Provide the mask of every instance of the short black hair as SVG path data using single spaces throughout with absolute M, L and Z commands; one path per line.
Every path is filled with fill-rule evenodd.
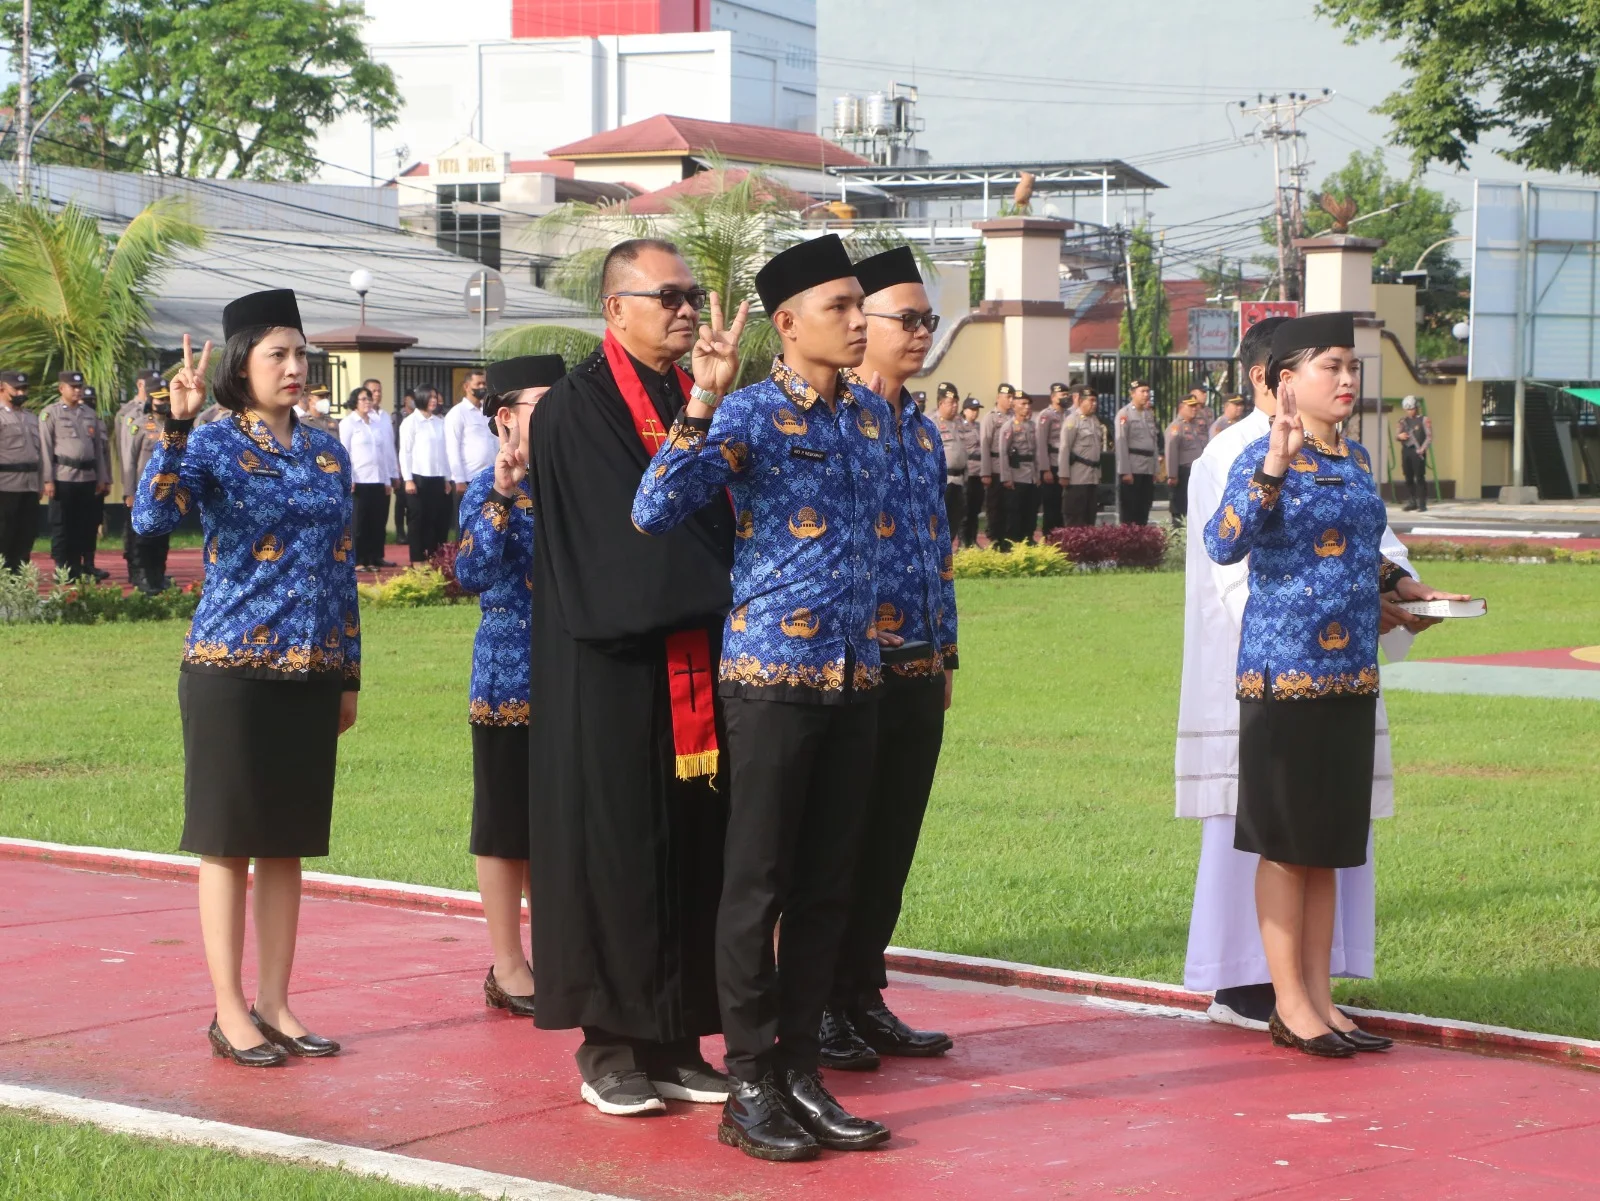
M 263 338 L 276 329 L 283 328 L 295 329 L 304 338 L 303 333 L 295 327 L 259 325 L 241 328 L 226 340 L 212 387 L 213 397 L 218 405 L 233 412 L 242 412 L 254 402 L 245 375 L 250 354 Z
M 352 389 L 347 400 L 347 406 L 353 410 L 356 406 L 360 395 L 364 392 L 371 398 L 371 394 L 364 381 L 362 386 Z
M 1270 350 L 1273 332 L 1291 318 L 1283 317 L 1267 317 L 1257 322 L 1245 331 L 1240 341 L 1238 355 L 1241 373 L 1247 379 L 1251 369 L 1256 366 L 1265 366 L 1270 358 Z
M 610 295 L 617 289 L 618 283 L 616 277 L 624 266 L 634 264 L 643 252 L 651 250 L 682 257 L 679 248 L 672 242 L 656 238 L 633 238 L 620 242 L 608 251 L 602 263 L 601 276 L 601 295 Z
M 362 387 L 366 387 L 373 384 L 378 384 L 381 388 L 382 384 L 382 381 L 376 377 L 370 377 L 362 381 Z

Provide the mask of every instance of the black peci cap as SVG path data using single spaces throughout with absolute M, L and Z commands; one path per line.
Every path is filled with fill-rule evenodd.
M 1329 348 L 1353 348 L 1355 340 L 1353 314 L 1349 312 L 1329 312 L 1309 315 L 1285 321 L 1273 331 L 1271 346 L 1271 359 L 1281 361 L 1302 350 Z
M 292 289 L 274 289 L 249 294 L 230 302 L 225 308 L 223 314 L 224 335 L 228 338 L 243 329 L 258 327 L 277 327 L 292 328 L 304 332 L 295 293 Z
M 898 284 L 907 283 L 921 284 L 923 281 L 913 252 L 909 246 L 900 246 L 865 259 L 855 264 L 855 273 L 862 286 L 864 294 L 871 295 Z
M 563 359 L 559 354 L 521 356 L 488 364 L 486 379 L 489 394 L 482 406 L 485 418 L 491 418 L 511 395 L 526 388 L 551 387 L 568 373 Z
M 756 288 L 764 309 L 770 317 L 790 298 L 814 286 L 834 280 L 855 277 L 856 271 L 839 237 L 833 233 L 801 242 L 776 255 L 756 275 Z

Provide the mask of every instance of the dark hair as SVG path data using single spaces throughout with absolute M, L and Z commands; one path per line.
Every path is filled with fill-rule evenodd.
M 1296 370 L 1306 363 L 1319 357 L 1337 347 L 1312 347 L 1295 351 L 1283 359 L 1268 358 L 1266 370 L 1266 385 L 1272 393 L 1276 397 L 1283 372 Z
M 1273 332 L 1290 317 L 1268 317 L 1257 322 L 1245 331 L 1240 341 L 1238 356 L 1242 376 L 1247 380 L 1251 368 L 1268 364 Z
M 250 354 L 263 338 L 276 329 L 289 327 L 261 325 L 241 328 L 226 340 L 212 385 L 212 393 L 217 405 L 234 412 L 242 412 L 254 402 L 245 375 Z
M 376 377 L 370 377 L 362 381 L 362 388 L 372 384 L 377 384 L 381 387 L 383 382 Z
M 366 393 L 370 401 L 371 393 L 363 381 L 363 385 L 351 390 L 347 402 L 347 407 L 354 410 L 361 394 Z
M 601 273 L 601 290 L 604 295 L 612 294 L 617 288 L 616 276 L 624 266 L 634 264 L 643 252 L 652 250 L 681 257 L 681 253 L 674 243 L 658 238 L 635 238 L 622 241 L 608 251 L 603 261 Z

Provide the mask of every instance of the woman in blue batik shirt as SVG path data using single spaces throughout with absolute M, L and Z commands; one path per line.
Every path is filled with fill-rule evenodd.
M 1379 546 L 1387 521 L 1367 451 L 1339 431 L 1359 395 L 1360 372 L 1351 313 L 1323 313 L 1286 322 L 1274 332 L 1266 379 L 1279 401 L 1271 432 L 1243 450 L 1230 471 L 1222 502 L 1204 530 L 1210 558 L 1225 565 L 1249 558 L 1250 580 L 1236 673 L 1240 704 L 1238 809 L 1234 847 L 1261 856 L 1256 881 L 1257 917 L 1277 1002 L 1268 1027 L 1276 1044 L 1331 1058 L 1387 1048 L 1392 1041 L 1362 1032 L 1332 1001 L 1329 970 L 1336 902 L 1335 869 L 1365 864 L 1370 820 L 1378 670 L 1380 595 L 1412 600 L 1443 597 L 1382 556 Z
M 519 1016 L 534 1017 L 534 979 L 522 944 L 520 910 L 528 879 L 529 839 L 529 674 L 533 524 L 527 478 L 529 420 L 536 402 L 567 372 L 559 355 L 523 356 L 490 365 L 482 416 L 493 425 L 501 444 L 495 463 L 471 480 L 459 510 L 460 539 L 455 564 L 456 579 L 465 590 L 480 594 L 482 615 L 474 643 L 469 713 L 473 753 L 474 795 L 470 844 L 494 958 L 484 982 L 485 1003 Z
M 185 643 L 178 684 L 185 756 L 185 819 L 180 848 L 200 856 L 199 898 L 201 930 L 217 1008 L 207 1035 L 215 1054 L 245 1066 L 280 1066 L 288 1055 L 315 1057 L 336 1054 L 339 1044 L 311 1033 L 289 1007 L 288 990 L 295 949 L 301 889 L 301 858 L 328 854 L 337 740 L 356 721 L 360 660 L 359 622 L 351 534 L 351 469 L 337 437 L 306 426 L 293 413 L 307 386 L 306 345 L 294 292 L 276 289 L 239 298 L 223 310 L 225 339 L 214 387 L 226 417 L 194 430 L 206 396 L 207 341 L 196 366 L 186 334 L 183 367 L 169 378 L 171 410 L 159 445 L 138 485 L 131 521 L 140 536 L 168 534 L 191 508 L 199 506 L 207 567 L 203 592 Z M 241 981 L 248 873 L 253 858 L 258 967 L 255 1004 L 246 1003 Z

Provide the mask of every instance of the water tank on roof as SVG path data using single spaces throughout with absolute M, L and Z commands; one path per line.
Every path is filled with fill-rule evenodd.
M 867 94 L 864 100 L 862 115 L 864 128 L 868 130 L 888 130 L 896 127 L 896 111 L 898 107 L 894 99 L 885 93 L 880 91 Z
M 850 133 L 858 131 L 861 127 L 862 111 L 861 98 L 855 95 L 847 94 L 836 97 L 833 103 L 833 123 L 836 133 Z

